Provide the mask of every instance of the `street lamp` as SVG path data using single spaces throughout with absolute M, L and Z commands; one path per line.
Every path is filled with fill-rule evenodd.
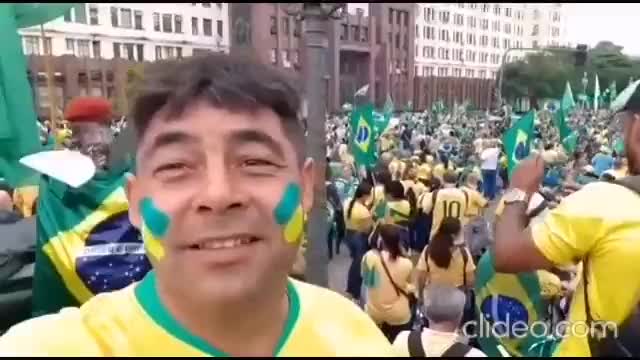
M 328 256 L 327 239 L 329 228 L 327 220 L 325 177 L 326 161 L 326 147 L 325 122 L 327 90 L 326 84 L 328 71 L 326 62 L 328 46 L 328 39 L 327 32 L 330 21 L 340 19 L 346 12 L 346 3 L 286 3 L 281 5 L 285 13 L 303 21 L 304 65 L 303 69 L 304 91 L 307 106 L 307 148 L 316 165 L 314 189 L 315 199 L 307 224 L 308 246 L 306 254 L 306 281 L 321 286 L 328 287 Z

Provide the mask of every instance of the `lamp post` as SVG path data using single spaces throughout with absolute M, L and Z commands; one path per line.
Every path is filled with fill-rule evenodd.
M 327 90 L 327 73 L 328 27 L 331 19 L 339 19 L 345 11 L 347 3 L 288 3 L 283 6 L 284 12 L 288 15 L 297 17 L 303 21 L 303 64 L 304 90 L 307 106 L 307 136 L 306 145 L 308 153 L 313 158 L 316 168 L 314 190 L 314 203 L 307 224 L 308 248 L 306 254 L 306 281 L 321 286 L 328 287 L 328 256 L 327 237 L 329 229 L 327 219 L 325 178 L 326 160 L 326 145 L 325 122 Z

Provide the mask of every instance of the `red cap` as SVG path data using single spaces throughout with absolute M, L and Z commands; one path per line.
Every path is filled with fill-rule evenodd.
M 112 114 L 112 106 L 109 100 L 99 97 L 76 97 L 70 101 L 65 110 L 65 119 L 72 123 L 88 122 L 99 123 L 106 123 L 110 122 Z

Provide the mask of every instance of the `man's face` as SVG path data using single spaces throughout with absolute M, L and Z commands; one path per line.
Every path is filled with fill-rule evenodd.
M 113 141 L 113 136 L 109 125 L 90 123 L 86 124 L 77 124 L 73 126 L 72 133 L 72 137 L 70 147 L 74 148 L 92 159 L 97 169 L 102 170 L 106 169 L 108 165 L 111 149 L 111 144 Z
M 214 108 L 202 102 L 196 102 L 178 119 L 169 121 L 159 118 L 153 120 L 138 147 L 137 175 L 129 180 L 130 219 L 135 226 L 148 229 L 164 249 L 162 258 L 155 262 L 160 282 L 199 300 L 231 301 L 235 299 L 259 296 L 263 290 L 283 282 L 292 267 L 302 233 L 302 226 L 287 227 L 287 219 L 299 219 L 310 209 L 313 199 L 313 163 L 309 160 L 300 166 L 294 145 L 286 135 L 277 115 L 270 110 L 241 113 Z
M 632 113 L 625 113 L 624 128 L 624 140 L 626 157 L 628 162 L 629 172 L 630 174 L 635 175 L 640 174 L 640 113 L 630 114 Z

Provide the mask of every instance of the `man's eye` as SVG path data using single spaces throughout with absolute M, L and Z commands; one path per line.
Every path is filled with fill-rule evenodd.
M 179 175 L 183 173 L 188 170 L 188 166 L 186 164 L 182 163 L 168 163 L 170 164 L 165 164 L 158 167 L 155 171 L 155 173 L 164 176 L 174 176 Z
M 246 167 L 259 167 L 272 166 L 276 166 L 275 164 L 267 160 L 259 159 L 248 159 L 243 162 L 243 166 Z

